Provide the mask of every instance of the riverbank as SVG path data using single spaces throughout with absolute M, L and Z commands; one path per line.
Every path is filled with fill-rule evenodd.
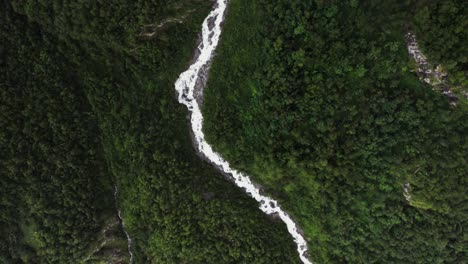
M 286 224 L 288 231 L 293 238 L 296 245 L 299 256 L 303 263 L 307 264 L 311 263 L 307 258 L 307 244 L 296 224 L 288 214 L 282 210 L 277 201 L 269 197 L 263 195 L 258 185 L 252 183 L 250 177 L 230 167 L 230 164 L 226 161 L 217 153 L 212 148 L 206 141 L 203 132 L 203 116 L 201 112 L 201 107 L 199 103 L 203 93 L 203 89 L 207 79 L 207 72 L 220 38 L 221 30 L 227 6 L 227 2 L 223 0 L 218 0 L 214 8 L 205 20 L 202 26 L 202 43 L 200 43 L 194 57 L 196 58 L 186 71 L 181 74 L 175 83 L 175 87 L 178 93 L 178 101 L 183 104 L 189 109 L 190 123 L 192 130 L 192 141 L 199 153 L 206 160 L 225 175 L 229 175 L 236 185 L 243 190 L 250 196 L 260 203 L 260 209 L 265 213 L 269 215 L 277 214 L 282 221 Z

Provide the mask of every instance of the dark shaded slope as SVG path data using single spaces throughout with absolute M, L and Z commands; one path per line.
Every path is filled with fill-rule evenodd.
M 170 6 L 158 1 L 119 1 L 112 4 L 94 3 L 23 1 L 13 3 L 15 12 L 10 7 L 2 10 L 2 36 L 8 45 L 2 46 L 2 106 L 6 110 L 0 121 L 2 126 L 2 165 L 8 176 L 1 179 L 2 203 L 2 242 L 9 246 L 0 248 L 4 261 L 11 264 L 13 257 L 18 262 L 56 262 L 83 261 L 93 252 L 106 223 L 101 219 L 107 215 L 103 208 L 113 207 L 111 178 L 119 187 L 118 204 L 133 242 L 133 250 L 137 263 L 298 263 L 294 247 L 283 225 L 263 215 L 255 203 L 196 156 L 190 142 L 185 109 L 175 101 L 173 83 L 190 59 L 201 23 L 209 8 L 208 2 L 174 2 Z M 180 15 L 185 15 L 183 24 L 177 23 L 165 27 L 151 38 L 138 37 L 145 25 Z M 17 214 L 17 206 L 31 214 L 38 214 L 41 225 L 34 227 L 31 237 L 14 222 L 29 217 Z M 118 249 L 125 251 L 127 245 L 117 242 L 95 253 L 88 262 L 119 262 L 108 258 Z M 37 148 L 39 160 L 52 160 L 44 165 L 22 161 Z M 35 199 L 30 199 L 30 189 L 37 189 Z M 21 162 L 12 162 L 21 149 Z M 8 142 L 18 140 L 23 150 Z M 45 239 L 35 239 L 35 231 L 40 232 Z M 20 241 L 28 241 L 29 248 L 22 247 Z M 36 115 L 38 120 L 23 130 Z M 22 180 L 28 175 L 29 186 Z M 29 224 L 24 230 L 30 230 L 35 225 Z M 55 217 L 41 217 L 48 212 Z M 62 138 L 54 141 L 57 132 Z M 64 172 L 61 167 L 72 168 Z

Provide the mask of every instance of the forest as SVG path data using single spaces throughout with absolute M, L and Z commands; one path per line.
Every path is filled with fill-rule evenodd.
M 465 91 L 468 86 L 468 48 L 466 44 L 468 41 L 468 33 L 465 31 L 468 26 L 466 3 L 460 0 L 453 0 L 449 1 L 423 1 L 419 2 L 415 1 L 413 9 L 418 11 L 411 13 L 414 17 L 414 21 L 412 21 L 412 25 L 422 42 L 424 48 L 424 52 L 430 56 L 434 63 L 440 63 L 449 71 L 452 76 L 452 82 L 456 85 L 460 85 Z
M 468 161 L 468 104 L 461 96 L 456 106 L 449 104 L 447 98 L 419 79 L 405 46 L 405 32 L 412 29 L 431 63 L 441 64 L 460 93 L 467 89 L 467 62 L 468 16 L 465 0 L 346 1 L 328 0 L 230 0 L 221 40 L 211 67 L 203 104 L 207 140 L 237 169 L 251 175 L 267 195 L 274 197 L 299 225 L 308 241 L 308 258 L 315 263 L 466 263 L 468 259 Z M 75 1 L 67 0 L 3 0 L 0 17 L 0 263 L 130 263 L 127 240 L 117 214 L 121 210 L 126 230 L 132 239 L 131 249 L 135 263 L 256 263 L 281 264 L 300 263 L 294 244 L 282 221 L 261 213 L 257 203 L 197 155 L 191 141 L 186 109 L 176 101 L 174 81 L 189 64 L 196 46 L 201 23 L 211 8 L 212 1 L 196 0 Z M 406 183 L 409 187 L 408 200 L 403 193 Z M 114 200 L 114 186 L 118 187 L 118 197 Z
M 126 238 L 117 217 L 117 208 L 121 209 L 126 229 L 133 241 L 131 249 L 137 263 L 300 263 L 295 248 L 283 223 L 263 214 L 256 203 L 196 155 L 190 139 L 186 109 L 175 100 L 174 81 L 188 64 L 195 48 L 200 25 L 210 9 L 210 2 L 200 0 L 180 1 L 117 1 L 107 2 L 26 0 L 22 1 L 3 1 L 0 18 L 0 263 L 129 263 Z M 119 190 L 116 202 L 113 196 L 114 184 Z
M 203 109 L 207 139 L 234 167 L 249 174 L 264 188 L 266 193 L 278 199 L 302 227 L 309 242 L 309 257 L 315 263 L 465 263 L 468 258 L 468 198 L 467 194 L 468 112 L 466 100 L 460 100 L 457 106 L 450 105 L 447 98 L 419 79 L 407 51 L 404 36 L 408 29 L 414 30 L 424 52 L 433 63 L 440 63 L 448 72 L 454 85 L 466 86 L 467 66 L 467 11 L 465 1 L 366 1 L 232 0 L 225 24 L 222 41 L 213 63 L 205 93 Z M 405 199 L 403 186 L 409 182 L 409 201 Z

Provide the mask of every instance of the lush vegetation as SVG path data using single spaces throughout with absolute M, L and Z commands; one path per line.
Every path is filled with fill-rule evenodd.
M 99 131 L 96 118 L 78 82 L 76 73 L 54 49 L 54 44 L 57 40 L 51 35 L 42 35 L 37 25 L 29 25 L 21 18 L 13 13 L 8 4 L 6 10 L 2 10 L 2 28 L 0 35 L 2 46 L 1 54 L 0 111 L 0 145 L 1 153 L 0 166 L 0 188 L 2 193 L 0 203 L 0 263 L 13 263 L 17 262 L 32 263 L 64 263 L 72 259 L 86 259 L 93 251 L 99 239 L 98 233 L 105 224 L 104 219 L 114 217 L 114 204 L 112 196 L 112 185 L 103 158 L 103 152 L 100 146 Z M 125 251 L 124 246 L 114 248 L 112 252 Z
M 299 263 L 295 247 L 283 224 L 264 215 L 256 203 L 196 156 L 190 140 L 185 108 L 176 102 L 173 84 L 179 73 L 186 67 L 196 43 L 197 33 L 211 3 L 204 1 L 116 1 L 111 3 L 79 1 L 30 1 L 4 1 L 0 13 L 0 77 L 0 249 L 0 263 L 118 263 L 127 261 L 125 238 L 115 224 L 116 210 L 113 198 L 113 183 L 119 186 L 118 205 L 123 214 L 128 232 L 134 240 L 133 249 L 137 263 Z M 171 17 L 180 18 L 184 23 L 171 23 L 159 28 L 154 26 Z M 119 251 L 121 258 L 112 259 Z M 104 249 L 100 247 L 102 241 L 107 243 Z
M 432 61 L 434 63 L 441 63 L 451 75 L 451 81 L 465 88 L 468 87 L 468 46 L 465 44 L 468 43 L 468 19 L 466 19 L 468 12 L 467 6 L 465 1 L 460 0 L 442 1 L 439 0 L 435 1 L 424 1 L 416 2 L 413 9 L 414 19 L 413 24 L 424 51 Z
M 468 149 L 467 103 L 461 103 L 452 108 L 445 97 L 418 80 L 406 50 L 404 35 L 407 27 L 431 22 L 413 16 L 424 3 L 431 9 L 434 4 L 430 1 L 298 1 L 232 0 L 221 43 L 212 67 L 204 99 L 205 131 L 209 141 L 233 166 L 250 174 L 296 218 L 308 237 L 311 259 L 318 263 L 464 263 L 467 257 L 468 198 L 466 192 L 468 167 L 466 157 Z M 466 14 L 452 24 L 446 12 L 442 12 L 444 18 L 430 18 L 444 23 L 444 40 L 427 30 L 422 46 L 437 38 L 437 43 L 457 43 L 450 53 L 438 50 L 443 44 L 433 46 L 431 54 L 441 54 L 441 60 L 446 60 L 466 74 L 466 44 L 462 36 L 466 36 Z M 411 201 L 405 201 L 402 187 L 408 181 L 411 185 Z M 445 1 L 448 6 L 464 12 L 461 1 Z

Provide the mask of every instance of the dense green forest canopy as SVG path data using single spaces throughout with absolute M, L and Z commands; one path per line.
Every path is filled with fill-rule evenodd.
M 205 131 L 208 141 L 236 168 L 248 173 L 289 210 L 302 227 L 309 241 L 311 259 L 318 263 L 464 263 L 467 259 L 468 199 L 467 195 L 468 111 L 465 100 L 453 108 L 445 97 L 418 79 L 407 52 L 404 38 L 407 28 L 414 28 L 429 59 L 444 65 L 460 84 L 466 74 L 466 25 L 467 21 L 466 6 L 462 1 L 299 1 L 232 0 L 221 43 L 213 63 L 204 98 Z M 405 200 L 403 188 L 404 183 L 410 183 L 410 201 Z
M 196 156 L 190 140 L 185 108 L 176 102 L 173 83 L 189 62 L 203 18 L 207 15 L 211 3 L 207 1 L 36 1 L 2 1 L 0 19 L 0 263 L 128 263 L 125 238 L 119 227 L 109 221 L 117 216 L 112 192 L 115 183 L 119 189 L 118 206 L 122 211 L 127 230 L 133 240 L 132 249 L 137 263 L 299 263 L 297 253 L 284 225 L 262 214 L 256 203 Z M 176 17 L 180 22 L 155 26 Z
M 206 133 L 210 142 L 237 168 L 250 174 L 295 217 L 309 240 L 310 258 L 314 263 L 465 263 L 468 257 L 467 238 L 467 104 L 463 100 L 455 107 L 450 106 L 445 97 L 418 80 L 405 48 L 404 35 L 407 28 L 414 30 L 428 59 L 445 66 L 456 85 L 467 86 L 467 11 L 463 0 L 435 1 L 371 1 L 231 0 L 222 40 L 211 71 L 203 110 L 206 117 Z M 134 242 L 132 249 L 138 263 L 299 263 L 297 253 L 283 224 L 263 215 L 254 202 L 195 155 L 189 136 L 185 109 L 175 101 L 173 82 L 186 66 L 195 47 L 200 26 L 210 7 L 210 1 L 194 0 L 81 1 L 3 0 L 0 14 L 0 263 L 128 263 L 127 241 L 117 220 L 113 189 L 115 183 L 119 188 L 118 204 Z M 405 200 L 402 186 L 410 182 L 410 201 Z
M 2 29 L 0 33 L 1 53 L 0 142 L 1 153 L 0 166 L 0 188 L 2 193 L 0 203 L 0 263 L 36 263 L 40 262 L 63 263 L 71 259 L 86 259 L 98 242 L 100 229 L 106 224 L 105 218 L 112 218 L 113 214 L 112 183 L 108 175 L 99 138 L 99 130 L 96 118 L 77 80 L 77 76 L 72 67 L 55 51 L 54 44 L 59 41 L 52 35 L 42 35 L 39 25 L 28 25 L 26 21 L 12 12 L 8 4 L 6 9 L 2 10 Z M 122 246 L 116 245 L 115 250 L 125 250 Z
M 466 90 L 468 86 L 468 31 L 466 30 L 468 27 L 468 11 L 466 1 L 461 0 L 439 1 L 415 1 L 413 11 L 414 17 L 413 26 L 421 41 L 422 47 L 424 51 L 434 63 L 440 63 L 450 72 L 452 81 L 456 84 L 461 85 Z

